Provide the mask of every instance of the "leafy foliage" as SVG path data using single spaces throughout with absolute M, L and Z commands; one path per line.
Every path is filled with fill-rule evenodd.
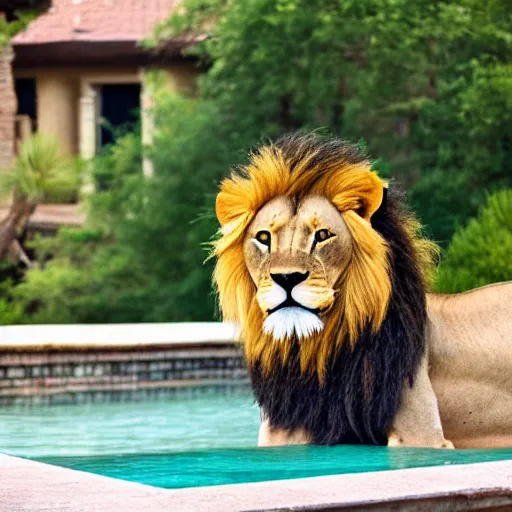
M 211 319 L 214 307 L 210 283 L 211 264 L 202 265 L 207 255 L 203 245 L 217 229 L 212 209 L 216 186 L 222 175 L 232 162 L 236 146 L 229 137 L 219 140 L 219 133 L 225 130 L 212 103 L 194 101 L 163 93 L 156 114 L 157 130 L 153 157 L 156 173 L 150 180 L 143 178 L 141 166 L 141 148 L 136 134 L 128 134 L 122 137 L 94 162 L 93 174 L 104 180 L 108 173 L 108 189 L 96 192 L 89 199 L 89 223 L 82 230 L 62 229 L 56 239 L 40 239 L 34 244 L 44 268 L 28 271 L 25 280 L 11 292 L 17 303 L 21 303 L 33 322 L 93 322 L 194 321 Z
M 3 13 L 0 13 L 0 52 L 9 42 L 12 37 L 22 30 L 37 16 L 37 12 L 33 10 L 22 12 L 16 12 L 18 20 L 9 22 L 7 20 Z
M 512 189 L 507 189 L 496 193 L 489 197 L 487 205 L 483 209 L 477 219 L 472 219 L 466 227 L 457 231 L 452 240 L 439 270 L 436 283 L 436 289 L 441 292 L 452 293 L 463 291 L 490 283 L 502 281 L 512 280 Z
M 0 281 L 0 325 L 6 325 L 23 323 L 25 319 L 24 311 L 22 305 L 17 302 L 9 301 L 9 294 L 13 287 L 13 283 L 11 278 L 7 276 L 9 272 L 9 266 L 4 263 L 0 262 L 0 278 L 3 277 L 2 281 Z
M 469 244 L 461 245 L 462 229 L 485 202 L 488 194 L 512 185 L 512 72 L 512 7 L 509 0 L 446 0 L 438 3 L 415 0 L 256 0 L 241 2 L 220 0 L 184 0 L 185 9 L 158 27 L 148 45 L 165 44 L 170 37 L 209 34 L 190 50 L 208 71 L 201 76 L 197 99 L 182 98 L 155 90 L 155 140 L 152 148 L 142 148 L 137 134 L 125 135 L 92 163 L 96 191 L 88 200 L 89 224 L 82 230 L 62 230 L 55 240 L 40 239 L 35 244 L 41 268 L 28 271 L 23 282 L 9 292 L 30 321 L 57 322 L 191 321 L 212 319 L 213 301 L 210 290 L 211 264 L 202 265 L 206 255 L 202 245 L 210 239 L 217 225 L 212 212 L 218 183 L 230 167 L 244 162 L 248 151 L 257 144 L 294 129 L 321 130 L 367 145 L 370 154 L 380 157 L 375 166 L 379 172 L 404 184 L 429 234 L 446 247 L 454 232 L 459 229 L 440 272 L 439 289 L 458 289 L 506 277 L 502 270 L 495 273 L 465 268 L 477 281 L 456 272 Z M 479 252 L 479 266 L 501 268 L 500 258 L 511 260 L 509 252 Z M 142 153 L 152 157 L 156 173 L 152 179 L 143 179 L 141 164 Z M 496 225 L 486 221 L 489 230 Z
M 457 226 L 465 223 L 485 200 L 485 191 L 511 185 L 512 81 L 512 21 L 510 14 L 511 2 L 470 0 L 427 2 L 420 0 L 362 0 L 354 1 L 324 0 L 254 0 L 250 2 L 228 2 L 224 0 L 188 0 L 183 4 L 189 9 L 185 15 L 177 14 L 156 30 L 156 41 L 202 28 L 212 35 L 194 51 L 212 66 L 202 80 L 202 95 L 214 100 L 234 128 L 251 140 L 299 128 L 312 129 L 323 127 L 334 133 L 353 140 L 366 139 L 371 153 L 390 162 L 393 176 L 411 189 L 414 206 L 434 237 L 443 244 L 447 243 Z M 429 197 L 433 196 L 444 205 L 438 212 Z

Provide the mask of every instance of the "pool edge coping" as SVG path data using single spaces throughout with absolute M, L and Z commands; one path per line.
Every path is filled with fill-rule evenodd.
M 142 510 L 183 512 L 207 510 L 212 512 L 290 510 L 328 511 L 354 509 L 361 510 L 382 510 L 399 506 L 401 510 L 430 510 L 432 506 L 452 504 L 459 510 L 486 510 L 493 507 L 512 507 L 512 461 L 504 461 L 384 471 L 343 475 L 336 475 L 286 480 L 178 489 L 164 489 L 83 472 L 0 454 L 0 510 L 21 511 L 56 510 L 60 512 L 87 512 L 127 510 L 134 511 Z
M 0 353 L 5 354 L 14 353 L 56 351 L 56 352 L 98 350 L 138 350 L 168 348 L 173 349 L 207 346 L 236 346 L 236 330 L 233 325 L 221 322 L 204 322 L 162 323 L 149 323 L 84 324 L 37 324 L 0 326 Z

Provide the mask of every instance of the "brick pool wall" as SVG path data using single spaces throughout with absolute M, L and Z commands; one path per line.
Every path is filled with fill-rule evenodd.
M 218 386 L 227 387 L 247 385 L 248 380 L 240 348 L 231 344 L 217 344 L 188 347 L 147 347 L 135 350 L 115 350 L 104 348 L 89 350 L 52 350 L 0 352 L 0 405 L 21 404 L 86 402 L 92 400 L 110 400 L 143 399 L 154 396 L 177 395 L 190 396 Z

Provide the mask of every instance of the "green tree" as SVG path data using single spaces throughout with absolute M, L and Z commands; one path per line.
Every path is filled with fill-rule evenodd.
M 21 31 L 37 16 L 38 12 L 33 10 L 22 12 L 16 12 L 17 18 L 15 21 L 8 22 L 4 14 L 5 13 L 0 13 L 0 52 L 7 46 L 10 40 L 17 33 Z
M 420 0 L 252 0 L 237 3 L 224 0 L 184 0 L 185 11 L 160 26 L 150 44 L 165 44 L 169 38 L 182 34 L 210 34 L 191 50 L 208 71 L 201 76 L 198 99 L 191 100 L 159 92 L 155 100 L 155 146 L 142 149 L 137 141 L 124 136 L 93 164 L 97 190 L 89 199 L 89 223 L 83 230 L 63 230 L 56 240 L 36 242 L 42 268 L 28 271 L 25 281 L 11 293 L 33 321 L 77 321 L 90 322 L 210 320 L 214 302 L 210 292 L 211 264 L 202 265 L 206 254 L 201 245 L 217 230 L 212 210 L 217 186 L 230 167 L 245 162 L 248 151 L 257 144 L 294 129 L 324 130 L 367 145 L 371 154 L 379 157 L 378 170 L 407 185 L 415 207 L 435 239 L 446 245 L 456 229 L 474 216 L 489 191 L 512 185 L 510 168 L 512 29 L 510 1 L 448 0 L 439 3 Z M 140 161 L 143 150 L 154 159 L 155 175 L 150 180 L 143 179 Z
M 211 67 L 202 80 L 201 95 L 214 101 L 227 121 L 244 142 L 253 143 L 263 136 L 273 137 L 283 132 L 299 128 L 312 129 L 323 127 L 334 133 L 353 140 L 365 139 L 372 154 L 388 161 L 394 177 L 411 189 L 414 206 L 437 240 L 447 243 L 457 226 L 466 223 L 485 199 L 486 191 L 511 185 L 512 81 L 512 5 L 510 1 L 452 0 L 433 2 L 418 0 L 253 0 L 249 2 L 229 2 L 225 0 L 185 0 L 186 13 L 175 15 L 156 30 L 153 45 L 182 33 L 209 33 L 210 37 L 192 50 Z M 442 207 L 437 211 L 431 204 L 433 195 Z
M 466 227 L 456 232 L 443 259 L 437 276 L 436 285 L 437 291 L 448 293 L 459 292 L 491 283 L 502 281 L 512 280 L 512 189 L 507 189 L 496 193 L 490 196 L 486 205 L 481 211 L 477 219 L 472 219 Z

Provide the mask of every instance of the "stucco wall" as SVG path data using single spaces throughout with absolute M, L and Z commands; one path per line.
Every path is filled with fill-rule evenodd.
M 87 116 L 87 122 L 91 123 L 90 129 L 84 130 L 80 122 L 81 98 L 86 98 L 94 86 L 104 83 L 136 83 L 140 81 L 139 71 L 137 67 L 112 69 L 86 67 L 88 68 L 54 68 L 14 69 L 14 77 L 19 78 L 35 78 L 36 84 L 37 123 L 39 132 L 54 134 L 61 142 L 63 149 L 71 154 L 78 154 L 81 146 L 80 138 L 86 135 L 94 135 L 96 128 L 94 115 Z
M 193 93 L 195 89 L 197 79 L 200 73 L 198 69 L 192 65 L 182 64 L 178 64 L 174 66 L 166 68 L 165 70 L 169 87 L 173 92 Z
M 36 75 L 36 84 L 38 131 L 44 133 L 55 135 L 60 140 L 63 150 L 71 154 L 75 154 L 77 150 L 78 134 L 78 120 L 77 109 L 79 94 L 79 83 L 76 77 L 63 72 L 41 72 Z
M 142 83 L 144 70 L 135 67 L 111 69 L 89 68 L 21 69 L 14 69 L 15 78 L 36 78 L 38 131 L 56 135 L 62 143 L 63 149 L 72 154 L 82 153 L 83 158 L 90 158 L 95 152 L 95 111 L 96 105 L 94 97 L 96 85 L 119 83 Z M 193 65 L 177 64 L 163 68 L 166 74 L 169 89 L 176 92 L 193 93 L 199 72 Z
M 17 107 L 16 102 L 16 97 L 14 91 L 11 70 L 12 53 L 9 47 L 8 49 L 0 49 L 0 170 L 10 167 L 14 152 L 14 142 L 15 138 L 14 129 L 14 119 Z

